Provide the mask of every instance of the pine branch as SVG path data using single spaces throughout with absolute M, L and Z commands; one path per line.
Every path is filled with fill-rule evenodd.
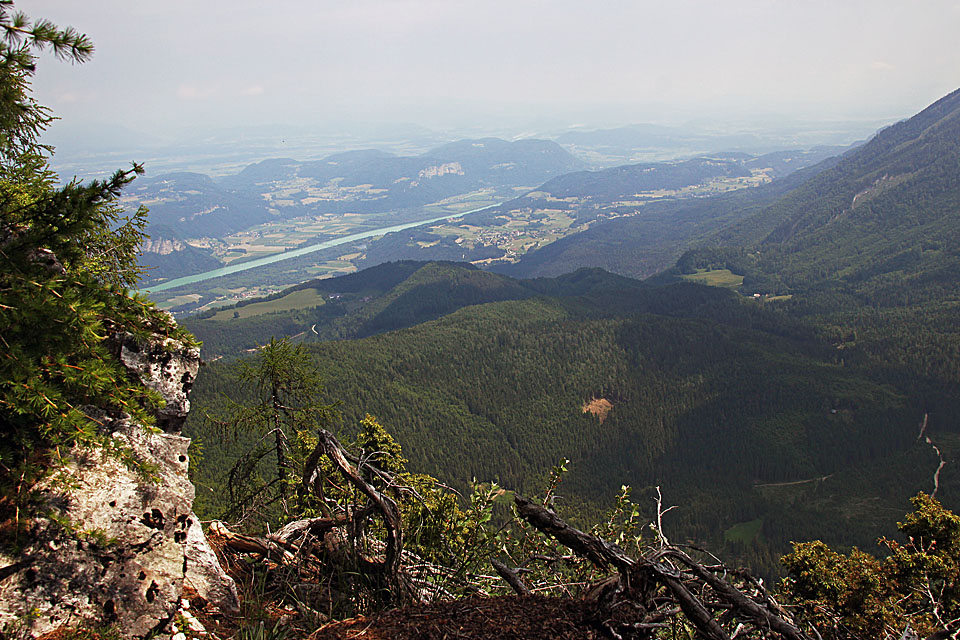
M 94 51 L 94 45 L 89 38 L 72 27 L 61 29 L 48 19 L 39 19 L 31 24 L 30 19 L 21 11 L 9 16 L 4 8 L 0 13 L 0 26 L 4 31 L 4 43 L 0 45 L 0 50 L 6 62 L 28 71 L 33 71 L 34 67 L 33 57 L 29 53 L 30 49 L 42 50 L 49 46 L 58 59 L 81 63 L 89 60 Z M 7 7 L 13 3 L 5 3 Z

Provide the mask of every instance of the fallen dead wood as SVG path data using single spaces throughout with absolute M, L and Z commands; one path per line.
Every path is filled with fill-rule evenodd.
M 491 559 L 491 564 L 499 576 L 510 585 L 513 590 L 520 596 L 525 596 L 530 594 L 530 590 L 523 582 L 516 570 L 509 567 L 495 557 Z
M 617 546 L 569 525 L 552 511 L 516 494 L 515 503 L 518 514 L 531 525 L 601 568 L 615 568 L 619 573 L 618 586 L 611 591 L 609 579 L 602 588 L 593 592 L 607 594 L 600 600 L 608 612 L 625 605 L 641 612 L 642 619 L 634 623 L 615 625 L 612 614 L 603 625 L 616 638 L 648 638 L 654 629 L 662 628 L 665 620 L 681 615 L 697 630 L 699 637 L 709 640 L 730 640 L 732 634 L 739 638 L 779 637 L 788 640 L 813 640 L 800 630 L 757 581 L 719 565 L 706 566 L 663 539 L 658 547 L 634 559 Z M 722 575 L 740 579 L 737 585 Z
M 661 573 L 661 581 L 670 591 L 673 595 L 682 612 L 703 636 L 711 640 L 730 640 L 728 635 L 699 599 L 676 578 Z
M 260 569 L 275 597 L 310 615 L 312 611 L 328 611 L 340 606 L 350 612 L 357 602 L 363 607 L 380 607 L 429 601 L 445 593 L 441 585 L 453 579 L 442 574 L 441 570 L 404 551 L 400 512 L 396 502 L 387 492 L 401 492 L 407 489 L 396 482 L 396 478 L 349 454 L 329 431 L 321 430 L 317 434 L 317 442 L 305 465 L 297 495 L 300 504 L 323 515 L 289 522 L 277 531 L 259 536 L 235 532 L 222 522 L 213 522 L 209 531 L 221 550 L 221 563 L 239 578 L 247 581 Z
M 666 555 L 677 559 L 685 565 L 705 583 L 746 618 L 758 627 L 765 626 L 789 640 L 810 640 L 795 625 L 781 617 L 782 611 L 775 613 L 767 609 L 769 595 L 764 593 L 764 607 L 757 603 L 728 582 L 695 561 L 682 551 L 674 548 L 669 550 Z
M 384 567 L 389 580 L 395 581 L 398 573 L 402 551 L 402 530 L 399 510 L 395 501 L 366 481 L 348 459 L 346 452 L 330 431 L 322 429 L 318 433 L 318 442 L 305 467 L 303 477 L 305 486 L 311 486 L 321 456 L 326 455 L 333 463 L 344 477 L 349 482 L 369 498 L 382 517 L 386 531 L 386 542 Z
M 210 533 L 218 537 L 222 543 L 232 550 L 244 554 L 257 554 L 267 558 L 282 562 L 284 558 L 284 550 L 275 542 L 262 537 L 250 536 L 233 532 L 223 522 L 215 521 L 210 524 Z
M 309 535 L 317 537 L 321 537 L 333 529 L 357 524 L 373 513 L 373 506 L 356 510 L 352 514 L 341 513 L 327 517 L 319 517 L 300 520 L 288 523 L 277 532 L 266 536 L 271 540 L 284 544 L 289 544 L 296 540 L 301 539 Z
M 590 560 L 602 568 L 612 566 L 622 571 L 629 570 L 636 562 L 630 558 L 617 546 L 585 533 L 567 524 L 553 512 L 517 494 L 515 494 L 515 503 L 519 515 L 539 530 L 553 537 L 578 554 Z

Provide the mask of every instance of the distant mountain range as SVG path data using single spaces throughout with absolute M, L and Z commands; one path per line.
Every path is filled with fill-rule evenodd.
M 340 188 L 368 186 L 375 194 L 369 197 L 347 198 L 348 206 L 359 211 L 381 211 L 425 204 L 479 188 L 538 184 L 551 177 L 582 167 L 582 163 L 553 142 L 533 139 L 510 142 L 494 138 L 465 140 L 444 145 L 420 156 L 404 157 L 373 150 L 358 151 L 336 154 L 317 161 L 300 162 L 288 159 L 268 160 L 248 167 L 238 174 L 220 180 L 224 186 L 241 191 L 261 192 L 273 183 L 305 178 L 318 186 L 334 182 Z M 342 211 L 344 207 L 322 202 L 313 203 L 317 212 Z
M 920 490 L 933 491 L 951 509 L 960 503 L 960 322 L 960 90 L 851 151 L 756 188 L 714 196 L 645 204 L 641 215 L 607 220 L 531 253 L 514 268 L 545 271 L 583 260 L 630 273 L 662 242 L 659 274 L 641 282 L 592 267 L 553 277 L 520 280 L 454 263 L 391 263 L 337 279 L 307 282 L 282 294 L 185 322 L 204 340 L 210 354 L 232 356 L 284 332 L 308 343 L 332 398 L 342 399 L 347 429 L 370 411 L 407 446 L 412 465 L 465 489 L 473 478 L 498 480 L 511 489 L 528 490 L 561 458 L 569 458 L 571 471 L 560 492 L 567 508 L 593 521 L 624 482 L 644 497 L 660 486 L 679 508 L 668 517 L 672 537 L 719 548 L 773 575 L 789 540 L 818 538 L 845 545 L 869 545 L 902 513 L 906 499 Z M 217 404 L 215 390 L 228 390 L 226 357 L 197 382 L 195 402 Z M 621 197 L 631 188 L 613 172 L 609 190 L 594 189 L 592 198 Z M 215 466 L 200 469 L 201 482 L 218 483 Z M 209 444 L 215 440 L 196 421 L 189 427 Z M 686 281 L 693 278 L 726 286 L 703 286 Z
M 485 187 L 534 186 L 556 176 L 585 166 L 554 142 L 539 140 L 506 141 L 488 138 L 450 143 L 420 156 L 404 157 L 373 150 L 356 151 L 332 155 L 320 160 L 303 162 L 290 159 L 271 159 L 251 165 L 235 175 L 215 180 L 201 174 L 180 173 L 139 180 L 128 194 L 151 208 L 150 224 L 168 226 L 183 238 L 218 237 L 270 220 L 327 213 L 382 212 L 420 206 Z M 264 198 L 282 184 L 292 187 L 281 197 Z
M 361 150 L 331 155 L 321 160 L 300 162 L 290 159 L 270 159 L 248 166 L 236 175 L 215 179 L 197 173 L 177 173 L 139 179 L 124 196 L 127 207 L 146 205 L 150 210 L 148 233 L 156 240 L 143 246 L 143 262 L 151 268 L 147 282 L 168 279 L 219 266 L 211 254 L 201 259 L 202 252 L 186 250 L 183 240 L 221 237 L 265 223 L 282 221 L 299 217 L 356 213 L 383 214 L 397 218 L 381 220 L 379 227 L 409 221 L 399 212 L 410 211 L 415 220 L 433 216 L 416 208 L 480 190 L 488 190 L 502 199 L 512 196 L 516 187 L 532 187 L 559 175 L 585 166 L 554 142 L 539 140 L 506 141 L 490 138 L 449 143 L 420 156 L 405 157 L 374 150 Z M 175 243 L 157 244 L 161 239 L 176 239 Z
M 569 210 L 585 222 L 593 221 L 601 208 L 644 192 L 666 194 L 673 190 L 686 190 L 718 180 L 762 174 L 766 179 L 781 177 L 823 158 L 836 148 L 778 152 L 759 157 L 734 151 L 680 162 L 635 164 L 598 171 L 576 171 L 585 165 L 553 142 L 538 140 L 505 141 L 491 138 L 450 143 L 419 156 L 397 156 L 373 149 L 338 153 L 316 161 L 273 159 L 250 165 L 237 174 L 217 179 L 195 173 L 180 173 L 139 180 L 127 195 L 127 205 L 146 204 L 151 211 L 149 232 L 159 238 L 194 239 L 204 237 L 218 238 L 257 225 L 304 216 L 339 215 L 350 212 L 377 215 L 401 215 L 390 212 L 413 211 L 426 204 L 486 189 L 508 198 L 517 187 L 539 187 L 531 194 L 474 220 L 479 224 L 500 225 L 495 216 L 509 216 L 512 209 L 539 205 L 544 195 L 557 199 L 572 197 L 591 203 L 589 208 L 567 202 L 548 206 Z M 377 242 L 357 265 L 365 266 L 391 259 L 454 259 L 479 260 L 503 257 L 505 252 L 491 248 L 468 249 L 453 243 L 453 238 L 419 238 L 415 229 L 406 241 L 391 237 Z M 144 262 L 151 266 L 151 281 L 190 274 L 189 268 L 202 264 L 211 269 L 212 254 L 202 261 L 199 254 L 155 253 L 150 244 L 144 246 Z M 686 247 L 685 243 L 669 254 L 671 259 Z M 393 224 L 385 218 L 380 226 Z

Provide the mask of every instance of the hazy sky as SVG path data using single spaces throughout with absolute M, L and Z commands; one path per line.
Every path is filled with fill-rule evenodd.
M 163 135 L 187 125 L 209 126 L 358 121 L 405 121 L 432 127 L 529 118 L 602 124 L 775 114 L 805 118 L 880 118 L 908 116 L 960 85 L 960 0 L 441 0 L 92 0 L 22 0 L 16 5 L 33 17 L 45 17 L 89 34 L 98 48 L 92 61 L 78 67 L 43 56 L 34 82 L 38 99 L 74 125 L 96 122 L 122 125 L 147 134 Z

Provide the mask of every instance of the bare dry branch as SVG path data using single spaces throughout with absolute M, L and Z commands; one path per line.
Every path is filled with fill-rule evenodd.
M 491 564 L 499 576 L 511 586 L 511 587 L 518 595 L 525 596 L 530 594 L 530 590 L 523 582 L 516 569 L 512 569 L 496 558 L 491 558 Z

